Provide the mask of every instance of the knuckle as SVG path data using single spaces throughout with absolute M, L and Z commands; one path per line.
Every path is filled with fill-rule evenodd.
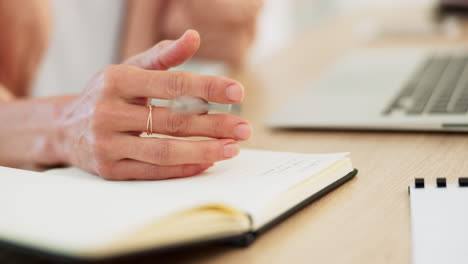
M 152 69 L 163 70 L 168 70 L 171 66 L 170 64 L 166 62 L 166 57 L 162 56 L 157 56 L 156 55 L 157 59 L 151 60 L 150 59 L 148 63 L 150 64 L 148 68 Z M 163 40 L 157 44 L 155 48 L 150 51 L 154 53 L 155 55 L 162 50 L 163 50 L 173 42 L 174 41 L 167 40 Z
M 171 160 L 171 145 L 169 141 L 165 140 L 160 140 L 157 145 L 154 149 L 154 154 L 153 154 L 155 162 L 156 163 L 160 165 L 166 165 L 170 164 Z
M 107 156 L 109 152 L 108 150 L 109 146 L 108 141 L 108 137 L 104 135 L 98 133 L 98 134 L 95 133 L 92 138 L 92 142 L 91 149 L 92 147 L 92 152 L 97 159 L 102 159 Z
M 156 45 L 159 52 L 160 49 L 163 49 L 170 45 L 170 44 L 174 42 L 171 40 L 164 40 L 162 41 L 161 41 Z
M 104 127 L 105 129 L 105 125 L 109 123 L 109 121 L 115 120 L 115 118 L 116 112 L 112 110 L 111 106 L 107 104 L 97 104 L 93 110 L 90 119 L 90 123 L 92 131 L 101 131 Z
M 222 116 L 220 115 L 215 118 L 213 124 L 214 122 L 213 130 L 214 134 L 218 136 L 221 136 L 226 134 L 227 128 L 229 124 L 228 118 L 225 117 L 227 116 Z
M 111 65 L 104 68 L 101 72 L 101 77 L 103 85 L 103 89 L 107 89 L 105 90 L 111 89 L 115 87 L 114 83 L 118 82 L 118 78 L 121 74 L 123 70 L 123 66 L 121 65 Z
M 166 89 L 167 93 L 171 96 L 174 97 L 183 95 L 187 94 L 190 85 L 189 81 L 188 74 L 183 72 L 172 72 L 169 78 L 168 85 L 167 83 Z
M 201 148 L 202 153 L 201 157 L 202 155 L 203 162 L 212 162 L 216 160 L 218 158 L 219 148 L 218 144 L 206 144 L 205 146 Z
M 168 116 L 167 123 L 167 131 L 173 135 L 177 136 L 186 134 L 187 128 L 189 127 L 190 117 L 187 115 L 176 113 L 171 112 Z
M 217 87 L 216 86 L 216 82 L 214 78 L 210 77 L 209 76 L 204 82 L 203 88 L 205 97 L 210 101 L 210 100 L 214 100 L 216 96 L 216 91 Z
M 98 175 L 102 178 L 106 180 L 113 180 L 111 181 L 118 180 L 118 179 L 114 173 L 114 164 L 104 161 L 98 161 L 96 165 L 96 171 Z

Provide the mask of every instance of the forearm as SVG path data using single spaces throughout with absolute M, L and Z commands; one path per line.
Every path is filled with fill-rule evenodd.
M 43 0 L 22 0 L 18 1 L 4 0 L 0 0 L 0 81 L 15 97 L 26 97 L 30 94 L 30 89 L 36 75 L 39 64 L 48 44 L 50 27 L 50 14 L 49 1 Z
M 151 47 L 161 40 L 161 27 L 163 15 L 168 1 L 162 0 L 134 0 L 128 2 L 127 12 L 121 42 L 119 58 L 122 61 Z
M 5 166 L 27 168 L 37 166 L 51 166 L 67 163 L 66 157 L 61 148 L 61 138 L 59 121 L 65 105 L 75 98 L 74 96 L 62 96 L 39 99 L 30 99 L 16 100 L 0 104 L 0 165 Z

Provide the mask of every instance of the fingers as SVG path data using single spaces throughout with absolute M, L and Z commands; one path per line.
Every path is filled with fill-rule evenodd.
M 238 140 L 247 140 L 252 134 L 251 128 L 246 120 L 232 115 L 224 114 L 206 114 L 202 115 L 186 114 L 174 112 L 167 108 L 161 107 L 152 107 L 153 127 L 153 133 L 182 137 L 191 136 L 199 136 L 217 138 L 228 138 Z M 135 105 L 130 105 L 122 109 L 122 115 L 112 123 L 118 131 L 125 132 L 146 132 L 147 126 L 148 108 L 143 106 Z
M 144 70 L 133 67 L 123 66 L 115 66 L 110 68 L 107 72 L 116 88 L 119 92 L 120 96 L 129 99 L 140 97 L 144 97 L 164 99 L 171 99 L 178 96 L 187 95 L 201 97 L 207 101 L 228 104 L 237 103 L 241 102 L 244 96 L 244 89 L 242 85 L 235 81 L 224 77 L 200 75 L 188 72 L 176 71 L 156 71 Z
M 130 65 L 149 70 L 166 70 L 181 64 L 193 56 L 200 46 L 200 37 L 197 31 L 191 30 L 187 30 L 180 38 L 174 41 L 167 40 L 160 42 L 150 49 L 132 57 L 125 61 L 124 64 Z
M 211 163 L 205 164 L 187 164 L 172 166 L 162 166 L 133 160 L 125 159 L 117 162 L 114 166 L 111 173 L 101 176 L 108 180 L 159 180 L 173 178 L 189 177 L 201 173 L 213 165 Z
M 239 147 L 234 140 L 228 139 L 195 141 L 161 138 L 142 138 L 126 135 L 119 140 L 121 146 L 127 146 L 119 150 L 122 158 L 128 158 L 148 163 L 167 166 L 168 165 L 195 164 L 201 164 L 212 163 L 231 158 L 239 154 Z

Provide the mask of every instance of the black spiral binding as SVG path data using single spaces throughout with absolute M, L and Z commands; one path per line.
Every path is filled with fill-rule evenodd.
M 447 187 L 447 183 L 446 178 L 438 178 L 437 177 L 436 182 L 437 187 L 442 188 L 443 188 Z M 425 184 L 425 182 L 424 178 L 415 178 L 415 188 L 424 188 Z M 458 179 L 458 183 L 460 187 L 468 187 L 468 177 L 461 177 Z
M 459 181 L 459 186 L 464 187 L 468 187 L 468 178 L 466 177 L 460 177 L 458 183 Z
M 446 182 L 446 178 L 437 178 L 436 181 L 437 187 L 445 187 L 447 186 Z
M 415 188 L 424 188 L 425 183 L 424 182 L 424 178 L 415 178 Z

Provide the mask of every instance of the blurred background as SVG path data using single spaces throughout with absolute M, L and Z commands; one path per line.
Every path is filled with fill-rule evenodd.
M 259 61 L 278 50 L 285 47 L 303 34 L 307 33 L 315 26 L 338 17 L 349 16 L 359 17 L 361 21 L 354 26 L 354 33 L 366 41 L 376 40 L 380 37 L 388 37 L 395 36 L 403 38 L 408 37 L 429 36 L 433 34 L 444 34 L 449 38 L 458 38 L 460 33 L 458 26 L 459 13 L 452 12 L 441 18 L 441 7 L 444 3 L 447 9 L 456 10 L 465 10 L 461 7 L 468 5 L 468 1 L 460 0 L 445 1 L 433 0 L 414 0 L 410 1 L 404 0 L 293 0 L 289 1 L 275 0 L 264 0 L 264 7 L 259 16 L 257 39 L 252 48 L 250 61 L 254 63 Z
M 441 36 L 449 40 L 455 40 L 461 37 L 460 21 L 463 20 L 468 2 L 463 0 L 414 0 L 410 1 L 400 0 L 292 0 L 288 1 L 280 0 L 263 0 L 263 7 L 259 13 L 257 24 L 257 33 L 246 61 L 247 65 L 258 65 L 281 50 L 286 48 L 319 25 L 345 17 L 353 17 L 357 20 L 352 27 L 353 34 L 365 43 L 387 38 L 408 39 L 421 39 Z M 190 63 L 179 68 L 181 69 L 201 72 L 209 74 L 226 74 L 225 64 L 213 62 L 208 63 Z M 310 49 L 302 52 L 312 52 Z M 323 40 L 316 39 L 317 43 Z
M 395 37 L 400 39 L 411 38 L 427 38 L 435 35 L 450 39 L 458 39 L 462 34 L 459 25 L 468 1 L 462 0 L 290 0 L 275 0 L 215 1 L 225 5 L 225 10 L 219 9 L 220 19 L 211 13 L 209 1 L 145 1 L 151 3 L 164 3 L 166 10 L 176 3 L 182 6 L 178 12 L 176 7 L 165 16 L 160 35 L 162 39 L 177 38 L 186 28 L 194 28 L 201 31 L 202 47 L 199 58 L 178 68 L 205 74 L 226 74 L 232 67 L 232 62 L 238 58 L 234 68 L 239 69 L 249 66 L 260 65 L 268 59 L 298 41 L 318 26 L 347 16 L 352 24 L 350 32 L 362 42 L 372 42 L 384 38 Z M 34 91 L 35 96 L 47 96 L 59 93 L 66 82 L 71 86 L 68 91 L 79 92 L 93 74 L 105 66 L 111 61 L 118 62 L 123 58 L 117 55 L 117 48 L 110 47 L 119 40 L 126 23 L 124 14 L 136 0 L 101 1 L 51 0 L 52 14 L 50 41 L 40 68 Z M 239 40 L 237 28 L 227 27 L 223 24 L 218 24 L 223 15 L 229 16 L 228 11 L 242 1 L 245 9 L 239 9 L 237 17 L 252 15 L 253 20 L 249 20 L 243 27 L 253 26 L 257 29 L 247 42 Z M 161 27 L 160 23 L 148 19 L 143 19 L 141 26 L 134 22 L 136 29 L 128 39 L 143 38 L 149 34 L 143 30 L 146 26 L 150 31 Z M 130 46 L 124 54 L 124 58 L 151 46 L 160 39 L 147 37 L 142 41 L 147 44 Z M 209 26 L 198 23 L 186 23 L 187 18 L 194 20 L 192 15 L 197 12 L 200 17 L 214 17 Z M 320 36 L 314 40 L 325 45 L 329 45 Z M 254 12 L 258 3 L 262 3 L 263 7 Z M 245 56 L 239 50 L 245 48 L 247 52 Z M 155 11 L 153 16 L 162 16 Z M 306 49 L 305 53 L 314 52 Z M 256 4 L 249 5 L 249 1 Z

